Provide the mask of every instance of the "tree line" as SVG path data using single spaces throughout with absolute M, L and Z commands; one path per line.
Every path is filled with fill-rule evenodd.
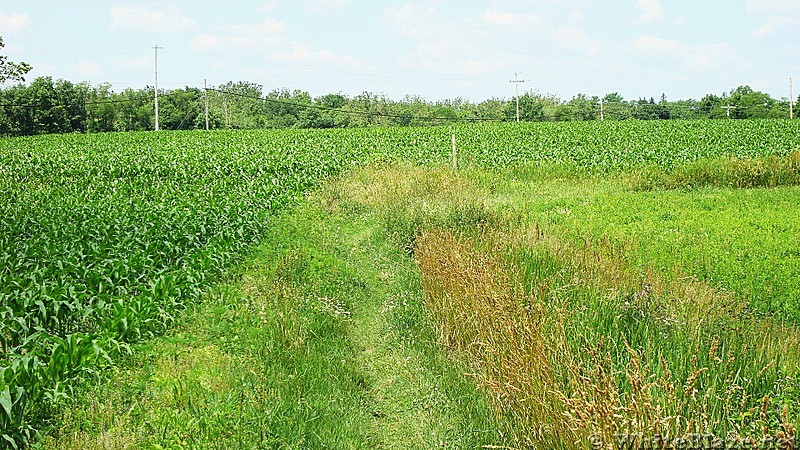
M 473 121 L 516 121 L 516 100 L 496 98 L 475 102 L 460 98 L 432 102 L 417 96 L 407 96 L 401 100 L 394 100 L 383 95 L 367 92 L 352 97 L 341 94 L 331 94 L 315 97 L 302 90 L 276 89 L 265 93 L 262 86 L 255 83 L 232 81 L 208 90 L 208 114 L 210 128 L 334 128 L 376 126 L 421 126 Z M 27 84 L 17 84 L 0 90 L 0 134 L 10 136 L 50 133 L 132 131 L 151 130 L 154 126 L 154 91 L 152 87 L 114 91 L 109 84 L 94 85 L 40 77 Z M 775 118 L 789 118 L 789 101 L 775 99 L 748 86 L 740 86 L 721 95 L 709 94 L 699 100 L 668 101 L 666 97 L 627 100 L 615 92 L 601 97 L 579 94 L 568 100 L 531 91 L 519 97 L 520 121 L 618 120 L 725 119 Z M 186 88 L 159 91 L 159 124 L 162 129 L 175 130 L 205 128 L 205 93 L 201 88 Z
M 315 97 L 302 90 L 276 89 L 265 93 L 262 86 L 251 82 L 229 82 L 208 90 L 209 124 L 211 128 L 251 129 L 256 128 L 332 128 L 378 126 L 422 126 L 473 121 L 516 121 L 516 99 L 496 98 L 475 102 L 460 98 L 432 102 L 415 95 L 395 100 L 368 91 L 352 97 L 341 94 L 331 94 Z M 115 92 L 109 84 L 94 85 L 40 77 L 27 84 L 21 83 L 0 89 L 0 134 L 8 136 L 50 133 L 136 131 L 154 129 L 154 91 L 152 87 Z M 668 101 L 665 97 L 627 100 L 615 92 L 601 97 L 578 94 L 568 100 L 528 91 L 519 98 L 520 121 L 537 121 L 611 120 L 725 119 L 775 118 L 789 118 L 789 100 L 777 100 L 748 86 L 741 86 L 720 95 L 710 94 L 699 100 Z M 162 129 L 200 129 L 205 127 L 205 94 L 202 89 L 187 87 L 159 92 L 159 122 Z
M 578 94 L 567 100 L 551 95 L 528 92 L 516 99 L 496 98 L 475 102 L 462 98 L 432 102 L 418 96 L 407 96 L 398 102 L 380 94 L 366 92 L 352 97 L 341 94 L 331 94 L 315 97 L 302 90 L 275 89 L 265 93 L 263 86 L 252 82 L 230 82 L 205 91 L 192 87 L 170 90 L 159 90 L 159 128 L 172 130 L 205 128 L 207 115 L 210 128 L 333 128 L 379 126 L 422 126 L 474 121 L 528 121 L 713 119 L 787 118 L 791 105 L 788 99 L 777 100 L 746 85 L 719 95 L 709 94 L 698 100 L 668 101 L 664 94 L 657 102 L 653 97 L 627 100 L 616 92 L 601 97 Z M 0 136 L 33 135 L 51 133 L 137 131 L 155 129 L 154 88 L 113 90 L 110 84 L 75 83 L 50 77 L 39 77 L 29 84 L 24 84 L 24 77 L 32 68 L 29 64 L 12 62 L 0 54 Z M 0 51 L 5 46 L 0 36 Z M 3 87 L 9 81 L 17 84 Z

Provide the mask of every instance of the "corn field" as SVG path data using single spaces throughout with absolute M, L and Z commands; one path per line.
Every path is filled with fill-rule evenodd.
M 0 140 L 0 436 L 14 448 L 30 441 L 58 404 L 128 351 L 131 344 L 160 334 L 180 321 L 181 313 L 261 239 L 269 227 L 270 217 L 325 179 L 358 165 L 399 159 L 424 164 L 446 164 L 451 157 L 450 136 L 455 134 L 460 164 L 496 169 L 534 162 L 563 164 L 601 173 L 645 167 L 668 169 L 675 164 L 709 157 L 786 155 L 800 147 L 800 124 L 784 121 L 642 122 L 465 125 L 453 127 L 336 130 L 332 131 L 232 131 L 43 136 Z

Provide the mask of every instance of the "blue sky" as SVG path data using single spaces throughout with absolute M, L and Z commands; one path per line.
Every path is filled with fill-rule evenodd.
M 401 100 L 406 95 L 419 95 L 429 100 L 460 97 L 476 100 L 512 96 L 514 72 L 526 80 L 521 89 L 555 94 L 567 99 L 578 92 L 596 96 L 619 91 L 627 100 L 640 97 L 699 98 L 708 93 L 719 94 L 746 83 L 777 98 L 788 97 L 788 77 L 796 77 L 795 97 L 800 91 L 800 0 L 743 0 L 711 1 L 665 0 L 463 1 L 265 0 L 247 2 L 231 0 L 122 1 L 78 0 L 0 0 L 0 32 L 6 43 L 5 53 L 13 60 L 30 62 L 35 68 L 31 76 L 48 75 L 73 81 L 110 82 L 115 90 L 153 85 L 153 44 L 165 47 L 159 53 L 159 86 L 168 88 L 222 84 L 228 81 L 252 81 L 264 86 L 265 91 L 277 88 L 302 89 L 316 96 L 337 91 L 352 96 L 367 90 Z

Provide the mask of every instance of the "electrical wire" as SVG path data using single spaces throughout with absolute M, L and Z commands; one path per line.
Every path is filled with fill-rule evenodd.
M 69 106 L 97 105 L 104 104 L 116 104 L 136 102 L 143 100 L 139 98 L 133 98 L 131 99 L 105 100 L 86 101 L 65 103 L 53 105 L 49 105 L 49 109 L 60 107 L 65 108 Z M 37 108 L 45 107 L 45 105 L 33 103 L 27 104 L 0 104 L 0 107 Z M 174 91 L 159 95 L 160 98 L 169 98 L 177 94 L 185 92 L 185 91 L 174 90 Z
M 380 117 L 392 119 L 407 119 L 410 117 L 404 115 L 381 112 L 351 110 L 329 107 L 321 105 L 299 103 L 266 97 L 249 96 L 244 94 L 209 88 L 206 90 L 221 93 L 227 95 L 278 104 L 308 109 L 314 109 L 326 111 L 336 112 L 353 115 L 359 115 L 371 117 Z M 504 121 L 508 119 L 469 117 L 462 118 L 456 117 L 432 116 L 427 116 L 423 117 L 412 117 L 412 119 L 420 119 L 432 121 L 471 122 Z

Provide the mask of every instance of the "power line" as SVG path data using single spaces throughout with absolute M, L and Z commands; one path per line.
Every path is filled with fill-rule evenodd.
M 239 93 L 220 90 L 212 88 L 208 88 L 208 90 L 227 95 L 255 100 L 288 106 L 292 106 L 300 108 L 312 109 L 371 117 L 373 116 L 394 119 L 407 119 L 408 117 L 403 115 L 373 111 L 363 111 L 329 107 L 321 105 L 301 103 L 265 97 L 252 96 Z M 425 117 L 416 117 L 414 118 L 433 121 L 472 122 L 505 121 L 505 119 L 470 117 L 459 118 L 459 117 L 429 116 Z
M 48 108 L 65 107 L 79 105 L 91 105 L 112 104 L 116 104 L 138 102 L 145 102 L 145 98 L 132 98 L 130 99 L 104 100 L 65 102 L 52 105 L 45 105 L 40 103 L 18 104 L 0 104 L 1 107 L 37 108 Z M 163 98 L 170 98 L 178 94 L 184 93 L 188 91 L 177 90 L 160 95 Z

